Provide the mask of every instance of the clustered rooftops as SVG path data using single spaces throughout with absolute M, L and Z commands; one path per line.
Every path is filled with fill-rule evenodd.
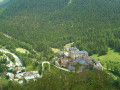
M 103 66 L 101 65 L 100 61 L 98 61 L 92 58 L 88 55 L 88 52 L 83 50 L 84 51 L 78 51 L 80 50 L 75 47 L 69 47 L 71 48 L 66 48 L 65 51 L 60 51 L 58 54 L 58 58 L 54 59 L 53 62 L 55 62 L 55 65 L 59 67 L 61 66 L 62 67 L 68 68 L 69 70 L 74 71 L 75 67 L 75 65 L 79 63 L 79 64 L 83 64 L 80 66 L 80 71 L 84 70 L 85 69 L 90 69 L 92 67 L 96 69 L 96 68 L 100 70 L 103 70 Z M 56 63 L 57 62 L 61 61 L 60 65 L 59 63 Z
M 75 68 L 75 66 L 68 66 L 68 69 L 70 69 L 74 70 Z
M 74 51 L 70 53 L 75 54 L 83 54 L 83 53 L 87 54 L 89 52 L 85 51 Z
M 78 49 L 74 47 L 70 47 L 72 48 L 69 48 L 69 50 L 78 50 Z
M 82 59 L 79 57 L 78 58 L 74 60 L 74 62 L 78 62 L 82 64 L 88 64 L 88 62 L 87 61 Z

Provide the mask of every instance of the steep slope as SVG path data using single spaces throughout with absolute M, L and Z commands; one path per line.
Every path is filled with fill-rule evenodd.
M 14 0 L 14 2 L 9 6 L 10 7 L 5 10 L 3 15 L 10 16 L 17 16 L 17 15 L 19 16 L 23 14 L 23 13 L 26 14 L 33 14 L 35 13 L 41 15 L 47 15 L 53 12 L 57 12 L 56 11 L 61 9 L 64 8 L 65 5 L 67 5 L 68 0 Z
M 32 44 L 34 48 L 38 51 L 42 51 L 49 52 L 48 48 L 51 47 L 61 48 L 67 43 L 72 42 L 74 41 L 76 46 L 81 50 L 82 49 L 86 50 L 90 52 L 90 54 L 97 53 L 106 52 L 102 54 L 105 54 L 107 51 L 107 47 L 110 46 L 113 48 L 118 48 L 120 40 L 119 41 L 120 35 L 120 30 L 119 26 L 120 18 L 120 5 L 119 7 L 120 1 L 118 0 L 113 0 L 115 1 L 109 0 L 105 0 L 107 1 L 101 0 L 51 0 L 15 0 L 8 8 L 4 10 L 2 14 L 0 15 L 1 19 L 0 24 L 0 31 L 9 34 L 18 39 L 26 42 Z M 114 41 L 119 43 L 112 43 L 112 45 L 111 46 L 111 42 L 115 42 Z M 98 50 L 102 47 L 102 51 Z

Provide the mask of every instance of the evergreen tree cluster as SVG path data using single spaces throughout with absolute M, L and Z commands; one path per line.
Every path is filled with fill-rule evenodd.
M 118 0 L 105 0 L 107 1 L 101 0 L 72 0 L 72 3 L 69 3 L 69 0 L 18 0 L 14 0 L 0 15 L 0 31 L 1 31 L 8 34 L 19 40 L 23 41 L 32 45 L 35 50 L 39 52 L 42 52 L 44 56 L 49 58 L 51 53 L 52 53 L 50 47 L 62 49 L 64 45 L 71 42 L 75 42 L 74 46 L 76 46 L 81 50 L 85 50 L 89 51 L 90 55 L 94 54 L 95 53 L 99 54 L 99 56 L 107 53 L 107 47 L 111 47 L 119 51 L 120 39 L 120 30 L 119 26 L 120 18 L 119 9 L 120 9 L 119 5 L 120 1 Z
M 120 62 L 112 61 L 108 61 L 107 60 L 106 65 L 107 70 L 111 71 L 111 72 L 120 77 Z
M 11 82 L 11 80 L 8 84 L 8 85 L 3 87 L 4 90 L 9 90 L 7 89 L 12 90 L 10 89 L 15 90 L 17 89 L 18 90 L 24 89 L 22 90 L 44 90 L 42 89 L 47 90 L 68 90 L 66 89 L 71 90 L 87 90 L 85 89 L 92 90 L 102 90 L 100 89 L 105 90 L 115 90 L 116 87 L 114 87 L 111 81 L 112 81 L 112 78 L 104 72 L 100 71 L 96 72 L 89 71 L 85 71 L 78 74 L 74 73 L 67 73 L 60 71 L 58 72 L 54 72 L 50 73 L 44 74 L 44 77 L 43 78 L 39 78 L 35 81 L 31 80 L 28 82 L 25 80 L 24 79 L 24 83 L 21 85 L 15 82 Z

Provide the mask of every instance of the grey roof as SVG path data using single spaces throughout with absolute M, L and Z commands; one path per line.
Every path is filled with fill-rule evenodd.
M 59 54 L 64 54 L 64 51 L 60 51 Z
M 87 54 L 89 52 L 85 51 L 75 51 L 71 53 L 74 54 L 85 54 L 83 53 Z
M 92 58 L 92 60 L 96 62 L 96 63 L 100 63 L 100 61 L 98 61 Z
M 73 66 L 69 66 L 68 69 L 70 69 L 74 70 L 76 68 Z
M 78 62 L 82 64 L 88 64 L 88 62 L 84 60 L 82 60 L 79 56 L 78 58 L 74 60 L 74 62 Z
M 85 58 L 91 58 L 88 56 L 84 56 L 86 57 L 82 57 Z
M 78 50 L 78 49 L 74 47 L 70 47 L 72 48 L 69 48 L 69 50 Z

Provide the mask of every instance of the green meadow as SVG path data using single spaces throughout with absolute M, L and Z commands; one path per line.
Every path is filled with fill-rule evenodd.
M 120 62 L 120 53 L 119 52 L 115 52 L 113 49 L 109 48 L 108 49 L 107 55 L 99 56 L 99 58 L 97 54 L 92 55 L 91 57 L 97 60 L 101 60 L 99 61 L 104 62 L 111 60 L 112 61 L 116 61 Z

